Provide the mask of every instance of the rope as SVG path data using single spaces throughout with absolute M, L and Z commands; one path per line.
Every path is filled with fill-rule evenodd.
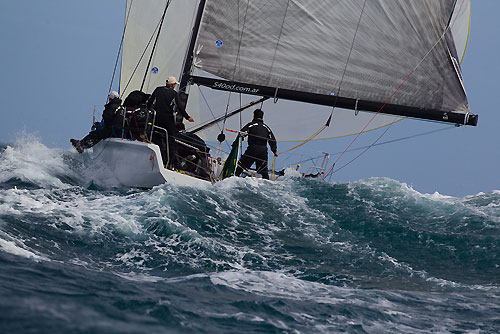
M 358 33 L 360 24 L 364 11 L 366 4 L 366 0 L 365 0 L 363 4 L 363 5 L 357 25 L 353 38 L 346 63 L 343 72 L 337 93 L 335 97 L 334 105 L 332 108 L 332 112 L 335 107 L 338 97 L 340 93 L 341 87 L 343 83 L 347 69 L 352 53 L 354 46 L 355 40 Z
M 115 62 L 115 64 L 113 72 L 112 77 L 108 91 L 108 95 L 111 91 L 114 80 L 115 75 L 118 64 L 119 59 L 123 45 L 124 38 L 126 29 L 130 15 L 131 7 L 132 9 L 133 0 L 131 0 L 128 12 L 127 13 L 123 31 L 119 48 Z
M 242 26 L 241 34 L 239 39 L 237 55 L 236 56 L 235 63 L 233 71 L 232 80 L 234 80 L 234 76 L 235 76 L 240 53 L 243 34 L 245 28 L 246 20 L 247 15 L 249 6 L 249 2 L 248 1 L 247 6 L 245 12 L 243 23 L 243 28 Z M 231 94 L 229 91 L 225 114 L 227 117 L 227 114 L 229 106 Z M 223 122 L 223 126 L 220 133 L 221 137 L 225 138 L 223 135 L 223 130 L 225 127 L 226 120 L 227 118 L 225 117 Z M 239 7 L 239 2 L 238 4 L 238 9 Z M 239 21 L 239 16 L 238 19 Z
M 223 130 L 225 127 L 226 122 L 227 118 L 227 115 L 229 107 L 230 102 L 231 92 L 229 92 L 228 97 L 228 98 L 225 111 L 225 116 L 223 122 L 222 128 L 221 130 L 221 134 L 223 134 Z
M 268 83 L 270 79 L 270 78 L 273 68 L 276 56 L 277 50 L 279 46 L 279 44 L 283 29 L 286 17 L 290 2 L 290 0 L 288 0 L 285 10 L 278 37 L 275 48 L 271 65 L 269 70 L 268 77 Z M 275 99 L 275 104 L 277 100 L 275 95 L 274 101 Z M 276 87 L 276 94 L 278 89 Z
M 422 133 L 410 136 L 407 136 L 391 140 L 386 141 L 379 143 L 361 147 L 349 150 L 346 153 L 357 151 L 370 147 L 379 146 L 396 142 L 410 139 L 435 133 L 453 129 L 458 128 L 454 125 L 448 127 L 436 130 L 429 131 Z M 337 152 L 333 154 L 336 155 L 334 154 L 339 154 L 342 152 Z
M 310 141 L 314 139 L 314 137 L 315 137 L 321 133 L 324 129 L 328 127 L 329 126 L 323 125 L 318 131 L 308 138 L 306 139 L 302 142 L 295 146 L 282 152 L 277 153 L 280 155 L 286 153 L 287 153 L 300 147 L 304 145 Z
M 324 176 L 323 179 L 324 179 L 329 175 L 331 179 L 332 174 L 337 172 L 350 164 L 357 159 L 372 147 L 386 134 L 390 127 L 387 127 L 383 133 L 370 145 L 365 148 L 365 149 L 354 158 L 347 163 L 340 167 L 334 171 L 333 172 L 333 168 L 338 160 L 336 161 Z
M 160 25 L 159 26 L 158 31 L 151 53 L 145 72 L 142 83 L 140 89 L 142 91 L 144 86 L 147 75 L 149 72 L 149 68 L 152 60 L 155 53 L 156 48 L 161 31 L 162 26 L 166 15 L 167 10 L 172 0 L 168 0 L 165 7 L 163 14 L 160 21 Z
M 144 50 L 135 67 L 123 91 L 124 92 L 126 91 L 140 64 L 146 52 L 158 29 L 162 21 L 160 20 L 149 40 Z
M 234 69 L 233 71 L 232 80 L 234 80 L 234 78 L 236 71 L 237 65 L 239 58 L 241 47 L 242 40 L 244 29 L 245 31 L 246 20 L 249 7 L 249 2 L 248 0 L 247 5 L 245 11 L 243 22 L 242 30 L 241 31 L 241 35 L 239 36 L 239 40 L 238 49 L 235 61 Z M 238 10 L 239 8 L 239 1 L 238 3 Z M 238 19 L 239 21 L 239 16 Z
M 214 120 L 216 117 L 213 111 L 210 106 L 205 96 L 202 91 L 200 86 L 197 87 L 199 87 L 199 91 L 207 106 Z M 220 128 L 218 129 L 222 131 L 222 129 L 219 123 L 216 123 L 216 125 Z

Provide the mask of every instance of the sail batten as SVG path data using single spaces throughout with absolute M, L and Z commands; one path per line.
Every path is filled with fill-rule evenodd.
M 469 109 L 460 71 L 460 57 L 457 53 L 449 26 L 456 4 L 456 0 L 369 0 L 331 1 L 321 0 L 267 1 L 261 0 L 231 1 L 207 0 L 197 42 L 196 64 L 199 69 L 228 81 L 227 86 L 237 81 L 241 87 L 246 86 L 278 87 L 282 93 L 288 90 L 305 97 L 301 101 L 332 106 L 330 95 L 339 95 L 336 100 L 343 100 L 335 106 L 351 108 L 352 101 L 360 101 L 358 108 L 371 111 L 391 98 L 390 102 L 382 112 L 386 113 L 448 122 L 452 114 L 458 114 L 457 123 L 473 125 L 477 119 L 471 121 L 468 113 L 460 111 Z M 321 101 L 309 101 L 313 96 Z M 392 113 L 404 109 L 406 113 Z

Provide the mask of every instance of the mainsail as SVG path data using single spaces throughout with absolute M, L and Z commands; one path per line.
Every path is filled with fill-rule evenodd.
M 202 73 L 193 77 L 194 82 L 211 88 L 239 93 L 261 95 L 335 107 L 332 129 L 321 134 L 322 138 L 352 134 L 361 131 L 371 116 L 358 111 L 363 110 L 460 124 L 476 125 L 477 117 L 470 114 L 459 63 L 463 56 L 463 46 L 455 42 L 454 34 L 463 35 L 464 25 L 468 30 L 467 9 L 470 3 L 466 0 L 341 0 L 337 1 L 315 0 L 279 0 L 275 1 L 253 0 L 227 1 L 207 0 L 195 50 L 195 64 Z M 305 126 L 317 130 L 327 119 L 332 108 L 296 104 L 276 113 L 276 120 L 287 118 L 287 129 L 299 126 L 303 134 Z M 397 117 L 379 115 L 367 130 L 397 121 Z M 298 131 L 276 130 L 280 139 L 302 139 Z M 348 111 L 337 107 L 355 109 Z

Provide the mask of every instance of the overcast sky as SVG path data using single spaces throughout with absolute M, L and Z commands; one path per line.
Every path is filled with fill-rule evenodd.
M 69 137 L 81 138 L 89 131 L 94 105 L 100 117 L 110 82 L 123 28 L 125 0 L 91 0 L 81 1 L 59 0 L 1 0 L 0 5 L 0 43 L 2 47 L 0 67 L 1 79 L 2 121 L 0 125 L 0 143 L 11 143 L 24 133 L 37 135 L 46 146 L 70 150 Z M 460 127 L 372 148 L 360 158 L 334 175 L 332 179 L 343 182 L 373 177 L 388 177 L 406 183 L 421 192 L 460 196 L 500 190 L 500 114 L 498 104 L 500 97 L 500 74 L 499 57 L 500 45 L 499 0 L 472 0 L 472 19 L 469 46 L 462 67 L 472 112 L 479 115 L 478 127 Z M 401 122 L 391 128 L 381 141 L 388 141 L 443 128 L 433 123 L 412 120 Z M 349 141 L 332 144 L 314 144 L 313 150 L 335 153 L 344 149 Z M 339 161 L 339 165 L 350 161 L 351 156 Z

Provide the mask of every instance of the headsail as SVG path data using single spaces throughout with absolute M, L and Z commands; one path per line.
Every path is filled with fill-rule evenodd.
M 279 92 L 288 92 L 287 98 L 308 102 L 312 99 L 326 105 L 335 105 L 353 109 L 376 111 L 391 97 L 389 104 L 382 112 L 420 118 L 474 125 L 478 118 L 468 118 L 468 104 L 461 77 L 458 55 L 449 28 L 457 0 L 408 0 L 404 1 L 378 0 L 327 1 L 323 0 L 237 1 L 228 1 L 207 0 L 196 48 L 196 64 L 200 69 L 230 82 L 208 78 L 207 85 L 213 88 L 247 92 L 267 88 L 265 95 L 283 96 Z M 392 96 L 403 82 L 403 86 Z
M 170 0 L 127 0 L 125 23 L 126 25 L 123 46 L 120 85 L 121 95 L 125 96 L 132 91 L 140 88 L 145 74 L 147 72 L 144 89 L 145 93 L 151 93 L 157 86 L 164 85 L 167 77 L 172 75 L 179 77 L 191 31 L 190 30 L 197 6 L 197 0 L 174 1 Z M 168 4 L 168 7 L 150 68 L 146 69 L 164 10 Z
M 464 58 L 467 47 L 469 37 L 470 27 L 471 0 L 457 0 L 455 8 L 450 24 L 451 29 L 455 43 L 455 45 L 460 62 L 461 63 Z

